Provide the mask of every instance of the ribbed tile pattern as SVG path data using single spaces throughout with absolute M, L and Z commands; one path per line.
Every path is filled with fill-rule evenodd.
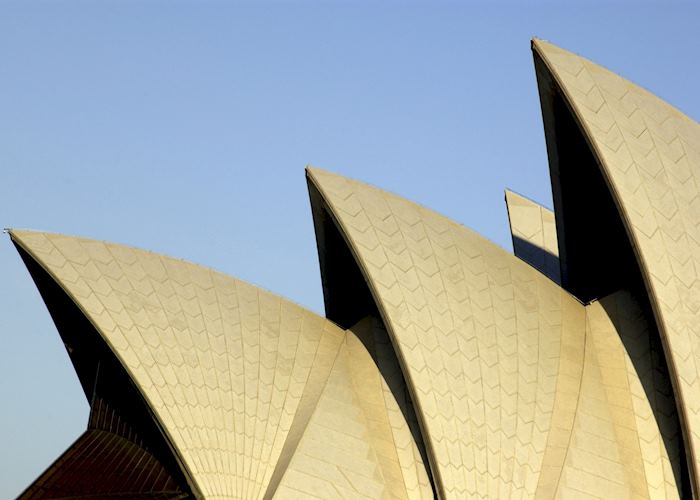
M 278 490 L 276 498 L 334 498 L 397 499 L 418 498 L 431 499 L 433 495 L 426 471 L 415 443 L 397 402 L 367 349 L 358 336 L 368 341 L 373 338 L 373 329 L 379 327 L 368 317 L 350 330 L 336 360 L 323 393 Z
M 431 498 L 433 494 L 428 475 L 422 454 L 425 452 L 414 408 L 394 350 L 383 323 L 379 318 L 368 317 L 350 329 L 360 339 L 372 355 L 381 375 L 381 387 L 386 411 L 407 494 L 409 498 Z M 356 357 L 360 358 L 363 354 L 361 349 L 357 349 Z
M 629 496 L 656 498 L 679 498 L 681 440 L 671 386 L 665 367 L 661 346 L 648 328 L 645 315 L 630 293 L 620 291 L 587 305 L 587 329 L 586 362 L 584 369 L 584 381 L 580 398 L 591 401 L 592 405 L 607 404 L 613 436 L 601 432 L 603 412 L 586 412 L 581 407 L 582 421 L 592 414 L 595 420 L 586 432 L 593 437 L 578 441 L 579 445 L 587 446 L 599 460 L 601 470 L 610 477 L 610 462 L 618 459 L 624 470 L 625 483 L 629 488 Z M 619 484 L 601 488 L 603 481 L 599 480 L 597 486 L 600 498 L 618 497 Z M 603 441 L 611 441 L 616 441 L 616 452 L 604 453 Z M 597 379 L 601 383 L 598 387 L 591 383 Z M 596 484 L 592 477 L 588 484 Z M 597 477 L 601 477 L 600 472 L 593 472 Z M 596 449 L 590 443 L 599 443 Z M 573 438 L 572 449 L 577 441 Z
M 264 495 L 300 403 L 306 393 L 319 394 L 345 333 L 328 321 L 278 297 L 240 281 L 196 265 L 119 245 L 44 233 L 13 231 L 12 237 L 52 275 L 81 308 L 128 371 L 156 415 L 201 493 L 208 498 L 259 498 Z M 306 406 L 315 406 L 314 398 L 307 397 Z M 309 380 L 318 387 L 306 387 Z
M 668 361 L 679 391 L 678 402 L 684 415 L 690 455 L 696 483 L 700 474 L 700 343 L 700 222 L 700 126 L 684 114 L 638 86 L 589 61 L 546 42 L 535 40 L 532 46 L 542 58 L 579 119 L 612 188 L 612 194 L 621 208 L 622 216 L 640 257 L 640 265 L 647 279 L 652 301 L 656 306 L 658 326 L 667 345 Z
M 673 418 L 668 423 L 668 415 L 674 416 L 673 399 L 668 397 L 671 390 L 668 378 L 663 376 L 658 352 L 650 342 L 644 317 L 629 293 L 620 291 L 586 307 L 586 340 L 584 364 L 573 429 L 561 475 L 555 491 L 541 492 L 544 498 L 561 498 L 578 497 L 606 499 L 613 498 L 679 498 L 680 463 L 678 429 Z M 662 438 L 662 434 L 671 435 L 667 441 Z
M 554 281 L 560 284 L 560 265 L 558 257 L 558 247 L 555 217 L 552 211 L 512 191 L 506 190 L 505 198 L 508 211 L 510 228 L 513 242 L 514 254 L 539 270 Z
M 390 333 L 408 383 L 412 388 L 438 489 L 445 498 L 533 496 L 539 480 L 556 398 L 576 394 L 575 378 L 560 382 L 560 359 L 571 355 L 561 347 L 571 344 L 583 346 L 584 308 L 539 272 L 474 233 L 429 210 L 375 188 L 316 169 L 309 169 L 310 180 L 318 187 L 364 270 Z

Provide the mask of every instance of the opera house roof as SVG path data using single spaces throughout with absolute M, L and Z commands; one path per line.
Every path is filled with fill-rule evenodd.
M 91 408 L 87 431 L 22 494 L 23 498 L 505 498 L 680 498 L 700 494 L 700 125 L 654 95 L 590 61 L 536 38 L 532 43 L 550 167 L 554 212 L 510 190 L 505 194 L 514 248 L 513 254 L 434 211 L 367 184 L 309 166 L 306 171 L 320 263 L 326 318 L 269 292 L 205 267 L 121 245 L 43 232 L 10 230 L 11 238 L 37 286 L 61 336 Z

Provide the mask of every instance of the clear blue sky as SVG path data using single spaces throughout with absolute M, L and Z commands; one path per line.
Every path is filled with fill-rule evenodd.
M 700 8 L 685 3 L 629 1 L 610 2 L 543 2 L 449 3 L 291 2 L 257 5 L 228 2 L 129 1 L 77 2 L 0 2 L 0 226 L 56 231 L 129 244 L 205 264 L 265 287 L 322 314 L 322 297 L 314 237 L 303 169 L 309 163 L 372 183 L 438 210 L 510 249 L 503 190 L 506 186 L 551 206 L 547 161 L 529 39 L 534 35 L 595 60 L 665 98 L 696 119 L 700 118 Z M 0 332 L 3 348 L 0 357 L 0 499 L 16 495 L 85 429 L 89 409 L 56 330 L 23 264 L 7 238 L 0 239 Z

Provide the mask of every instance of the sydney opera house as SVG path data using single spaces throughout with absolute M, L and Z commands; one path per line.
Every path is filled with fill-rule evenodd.
M 13 230 L 10 235 L 55 322 L 91 407 L 88 428 L 21 496 L 25 498 L 481 498 L 672 498 L 700 496 L 700 125 L 645 90 L 587 60 L 543 41 L 532 41 L 549 160 L 554 212 L 512 192 L 505 194 L 515 252 L 511 253 L 431 210 L 374 187 L 315 168 L 306 171 L 318 248 L 326 315 L 321 317 L 273 294 L 205 267 L 125 246 L 49 233 Z

